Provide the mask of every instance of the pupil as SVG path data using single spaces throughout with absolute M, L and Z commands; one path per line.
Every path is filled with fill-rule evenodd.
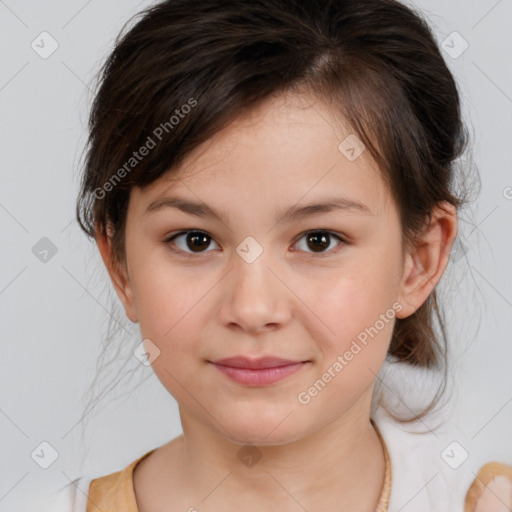
M 189 248 L 192 250 L 198 249 L 205 248 L 208 246 L 208 239 L 207 235 L 200 233 L 195 232 L 197 233 L 189 233 L 188 237 L 187 238 L 189 242 L 193 241 L 190 245 L 189 243 Z M 204 248 L 203 246 L 202 244 L 204 244 Z
M 326 248 L 329 245 L 328 240 L 329 236 L 325 234 L 310 234 L 308 238 L 308 241 L 315 240 L 321 240 L 320 244 L 314 244 L 311 248 L 317 252 L 321 252 L 321 250 Z M 320 249 L 317 251 L 315 250 Z

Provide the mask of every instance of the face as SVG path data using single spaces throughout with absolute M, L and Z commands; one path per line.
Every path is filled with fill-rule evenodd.
M 340 143 L 351 133 L 318 98 L 291 96 L 275 98 L 233 123 L 195 151 L 176 170 L 143 189 L 132 189 L 126 221 L 126 286 L 119 293 L 130 320 L 137 321 L 150 356 L 155 373 L 186 415 L 235 443 L 277 444 L 299 440 L 348 415 L 367 414 L 375 379 L 388 349 L 395 317 L 402 308 L 400 301 L 404 272 L 399 214 L 379 171 L 366 150 L 355 160 L 354 154 L 339 149 Z M 223 370 L 212 362 L 239 355 L 252 359 L 271 356 L 299 363 L 284 370 Z M 303 208 L 326 203 L 337 206 Z M 190 207 L 185 203 L 197 203 L 204 208 Z M 283 377 L 272 382 L 277 373 Z M 296 214 L 283 215 L 289 209 Z

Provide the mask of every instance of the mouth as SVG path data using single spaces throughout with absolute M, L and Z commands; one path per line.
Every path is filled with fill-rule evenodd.
M 209 362 L 226 376 L 237 383 L 249 386 L 263 386 L 272 384 L 282 380 L 296 373 L 310 361 L 290 360 L 276 357 L 248 358 L 244 356 L 237 356 Z

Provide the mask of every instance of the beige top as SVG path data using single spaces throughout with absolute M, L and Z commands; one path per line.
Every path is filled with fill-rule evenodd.
M 155 448 L 134 461 L 123 470 L 92 480 L 89 487 L 86 512 L 111 512 L 115 511 L 132 512 L 138 512 L 133 482 L 133 473 L 137 464 L 156 450 Z M 509 489 L 502 492 L 509 493 L 510 505 L 512 510 L 512 466 L 499 462 L 491 461 L 480 468 L 479 472 L 466 493 L 464 505 L 464 512 L 475 512 L 482 510 L 489 512 L 496 510 L 504 510 L 501 506 L 506 502 L 507 498 L 496 501 L 497 506 L 484 506 L 489 498 L 497 499 L 498 484 Z M 386 465 L 384 481 L 380 498 L 375 512 L 387 512 L 391 493 L 391 465 L 387 446 L 376 424 L 371 420 L 383 447 Z M 495 482 L 497 488 L 492 488 Z
M 92 480 L 90 484 L 86 512 L 104 512 L 114 510 L 121 510 L 124 512 L 138 512 L 133 482 L 133 473 L 137 464 L 156 450 L 155 448 L 134 461 L 123 470 Z M 386 464 L 384 482 L 378 505 L 375 512 L 387 512 L 391 489 L 391 467 L 388 451 L 381 434 L 375 423 L 371 420 L 383 447 Z

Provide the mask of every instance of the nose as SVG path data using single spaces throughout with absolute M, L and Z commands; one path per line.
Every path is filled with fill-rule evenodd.
M 228 276 L 226 276 L 222 295 L 222 302 L 219 314 L 221 322 L 230 328 L 253 333 L 262 332 L 278 328 L 288 322 L 291 316 L 290 299 L 293 295 L 290 289 L 286 286 L 284 276 L 280 276 L 279 266 L 274 262 L 264 252 L 254 261 L 249 263 L 237 254 L 234 254 L 234 261 Z

